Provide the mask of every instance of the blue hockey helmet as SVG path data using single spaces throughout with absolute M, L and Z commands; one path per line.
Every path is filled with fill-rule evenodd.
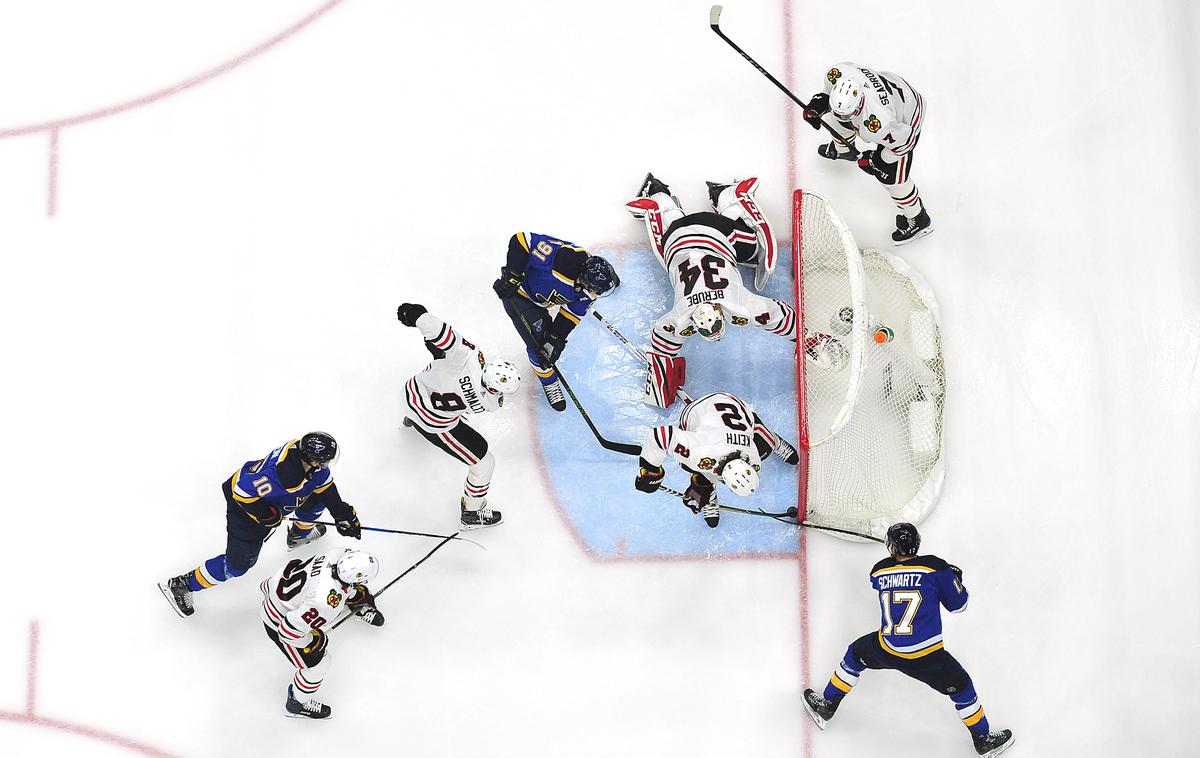
M 920 536 L 915 526 L 907 522 L 899 522 L 889 527 L 886 536 L 886 546 L 893 555 L 899 557 L 912 557 L 917 555 L 920 545 Z
M 574 286 L 577 292 L 587 291 L 599 297 L 609 294 L 620 285 L 620 280 L 612 265 L 603 257 L 591 255 L 584 261 L 576 278 Z

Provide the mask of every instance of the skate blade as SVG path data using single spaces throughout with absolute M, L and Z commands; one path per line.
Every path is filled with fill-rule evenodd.
M 161 583 L 158 583 L 158 587 L 171 607 L 179 617 L 186 618 L 187 616 L 179 607 L 175 601 L 174 597 L 169 588 L 165 585 Z
M 460 522 L 460 529 L 463 531 L 471 531 L 493 527 L 503 524 L 503 518 L 502 519 L 492 524 L 468 524 Z
M 1015 742 L 1015 734 L 1006 743 L 995 749 L 984 754 L 982 758 L 995 758 L 1009 749 Z
M 813 720 L 819 729 L 823 731 L 825 729 L 827 722 L 816 713 L 806 701 L 802 700 L 802 703 L 806 711 Z
M 332 720 L 332 714 L 323 718 L 316 718 L 299 714 L 292 713 L 285 708 L 284 715 L 289 718 L 304 719 L 309 721 L 320 722 Z
M 934 227 L 930 226 L 908 239 L 903 241 L 895 241 L 892 243 L 896 246 L 901 246 L 918 240 L 930 234 L 934 231 Z

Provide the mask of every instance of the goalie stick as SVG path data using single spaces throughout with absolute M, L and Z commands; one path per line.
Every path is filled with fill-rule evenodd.
M 641 448 L 633 444 L 616 442 L 606 439 L 600 432 L 578 399 L 564 375 L 552 361 L 549 366 L 554 369 L 565 390 L 587 425 L 601 446 L 608 450 L 634 456 L 640 456 Z M 517 311 L 520 320 L 532 339 L 536 341 L 534 331 L 523 314 Z
M 414 570 L 450 541 L 457 539 L 461 531 L 447 536 L 427 553 L 427 554 L 378 591 L 372 594 L 376 598 L 401 579 Z M 351 612 L 333 624 L 331 628 L 335 629 L 356 613 Z
M 807 111 L 810 108 L 809 104 L 801 100 L 728 37 L 721 29 L 719 25 L 720 16 L 724 7 L 720 5 L 713 5 L 710 10 L 709 24 L 711 29 L 715 33 L 793 101 Z M 858 152 L 852 140 L 848 140 L 822 119 L 821 124 L 840 144 Z

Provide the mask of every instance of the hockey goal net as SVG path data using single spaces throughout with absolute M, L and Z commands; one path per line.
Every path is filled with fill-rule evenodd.
M 875 250 L 860 250 L 846 225 L 825 199 L 804 190 L 795 190 L 793 201 L 793 253 L 795 266 L 797 310 L 801 319 L 803 360 L 798 360 L 799 438 L 803 452 L 798 509 L 805 523 L 883 537 L 889 525 L 899 521 L 920 522 L 933 508 L 943 480 L 942 428 L 945 378 L 937 304 L 930 290 L 917 273 L 895 255 Z

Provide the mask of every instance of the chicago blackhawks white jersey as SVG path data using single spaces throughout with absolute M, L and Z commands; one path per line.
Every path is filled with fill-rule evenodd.
M 405 398 L 408 410 L 407 416 L 425 430 L 434 433 L 443 432 L 454 426 L 463 414 L 475 414 L 498 410 L 503 405 L 503 395 L 489 393 L 484 387 L 481 378 L 486 357 L 475 345 L 459 336 L 449 325 L 429 313 L 425 313 L 415 322 L 435 359 L 423 371 L 409 380 L 405 386 Z
M 694 400 L 682 412 L 678 424 L 658 427 L 651 429 L 643 445 L 641 457 L 655 466 L 661 466 L 668 454 L 674 455 L 679 464 L 688 471 L 702 475 L 714 484 L 720 481 L 714 470 L 733 456 L 744 457 L 757 471 L 762 462 L 755 435 L 762 435 L 769 444 L 765 447 L 768 455 L 775 439 L 773 434 L 757 421 L 753 409 L 743 401 L 728 393 L 713 393 Z
M 758 238 L 748 227 L 714 213 L 696 213 L 682 218 L 670 227 L 664 240 L 662 259 L 670 277 L 675 299 L 673 307 L 656 321 L 651 338 L 653 350 L 670 355 L 677 355 L 686 337 L 695 333 L 692 317 L 697 307 L 704 303 L 719 305 L 729 323 L 736 326 L 754 325 L 790 339 L 795 339 L 797 321 L 793 309 L 786 304 L 751 292 L 745 285 L 737 268 L 739 261 L 750 264 L 758 253 Z
M 859 138 L 884 148 L 897 158 L 910 152 L 916 145 L 924 116 L 925 104 L 921 95 L 913 89 L 906 80 L 893 73 L 885 71 L 878 72 L 848 61 L 837 64 L 829 69 L 825 77 L 824 92 L 829 93 L 837 82 L 844 77 L 862 86 L 865 97 L 865 104 L 861 112 L 850 120 Z
M 264 598 L 259 614 L 266 625 L 277 632 L 281 642 L 295 648 L 304 648 L 311 642 L 312 630 L 320 629 L 324 631 L 342 613 L 347 601 L 355 597 L 357 590 L 351 585 L 345 585 L 333 576 L 334 565 L 346 550 L 339 550 L 305 559 L 294 559 L 260 585 Z

